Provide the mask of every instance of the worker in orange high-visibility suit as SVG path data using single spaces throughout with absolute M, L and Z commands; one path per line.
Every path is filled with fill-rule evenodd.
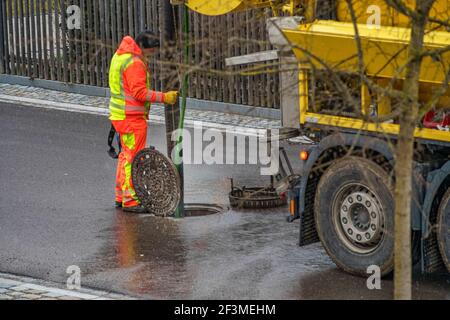
M 154 53 L 159 47 L 159 42 L 153 33 L 149 31 L 144 31 L 135 40 L 129 36 L 124 37 L 111 62 L 109 74 L 109 84 L 111 92 L 111 96 L 109 108 L 110 112 L 110 119 L 120 138 L 122 150 L 119 156 L 116 178 L 116 207 L 123 207 L 124 211 L 140 213 L 145 213 L 146 209 L 141 205 L 136 195 L 131 178 L 132 163 L 136 154 L 146 146 L 147 124 L 151 103 L 163 103 L 171 105 L 176 104 L 178 92 L 172 91 L 166 93 L 150 90 L 150 72 L 146 58 Z

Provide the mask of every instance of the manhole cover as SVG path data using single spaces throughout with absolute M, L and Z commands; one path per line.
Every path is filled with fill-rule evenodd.
M 184 209 L 184 216 L 187 217 L 197 217 L 211 215 L 221 213 L 227 210 L 223 207 L 219 205 L 211 204 L 189 203 L 191 204 L 185 204 Z
M 138 197 L 151 214 L 158 216 L 169 216 L 173 215 L 179 203 L 181 196 L 180 176 L 174 164 L 170 160 L 157 150 L 150 148 L 145 148 L 136 155 L 132 165 L 132 180 L 136 193 Z

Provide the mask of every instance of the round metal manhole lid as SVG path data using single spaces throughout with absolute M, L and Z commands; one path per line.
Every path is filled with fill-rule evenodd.
M 239 209 L 262 209 L 273 208 L 283 206 L 287 204 L 287 200 L 285 196 L 278 195 L 275 189 L 269 188 L 260 188 L 256 187 L 252 188 L 245 188 L 233 188 L 229 195 L 230 204 L 232 208 Z
M 133 160 L 132 169 L 132 181 L 137 195 L 143 206 L 147 208 L 151 214 L 158 216 L 172 216 L 179 204 L 181 196 L 181 180 L 177 169 L 171 160 L 158 151 L 150 148 L 145 148 L 138 153 Z

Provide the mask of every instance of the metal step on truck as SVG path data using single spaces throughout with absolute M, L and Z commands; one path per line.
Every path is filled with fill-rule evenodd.
M 367 266 L 378 265 L 383 275 L 390 273 L 394 266 L 394 157 L 399 125 L 395 115 L 396 100 L 386 95 L 375 92 L 360 80 L 354 21 L 357 23 L 366 76 L 380 88 L 402 89 L 404 72 L 401 68 L 408 62 L 407 49 L 411 33 L 409 18 L 390 7 L 383 0 L 353 1 L 356 20 L 352 17 L 346 0 L 301 0 L 279 1 L 243 0 L 189 0 L 185 2 L 191 10 L 211 16 L 220 15 L 253 8 L 272 8 L 275 17 L 267 19 L 267 27 L 270 41 L 277 50 L 280 66 L 282 123 L 285 128 L 297 128 L 302 135 L 311 139 L 311 144 L 297 146 L 304 164 L 300 179 L 289 187 L 290 220 L 300 219 L 300 247 L 320 241 L 333 261 L 342 269 L 355 275 L 366 275 Z M 414 263 L 420 263 L 422 273 L 448 269 L 450 273 L 450 92 L 447 88 L 434 109 L 426 113 L 415 131 L 414 184 L 412 198 L 411 225 Z M 431 55 L 424 58 L 420 75 L 420 100 L 424 103 L 430 100 L 434 91 L 447 84 L 450 61 L 450 50 L 442 50 L 439 55 Z M 450 41 L 450 29 L 430 22 L 424 46 L 431 50 L 448 48 Z M 430 15 L 437 20 L 449 21 L 450 0 L 436 0 Z M 348 100 L 357 101 L 357 107 L 348 104 Z M 412 7 L 416 1 L 403 1 Z

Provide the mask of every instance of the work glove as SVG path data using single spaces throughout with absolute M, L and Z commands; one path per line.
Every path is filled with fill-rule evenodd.
M 177 102 L 178 92 L 179 91 L 170 91 L 165 93 L 164 94 L 164 103 L 167 104 L 172 105 L 176 103 Z

